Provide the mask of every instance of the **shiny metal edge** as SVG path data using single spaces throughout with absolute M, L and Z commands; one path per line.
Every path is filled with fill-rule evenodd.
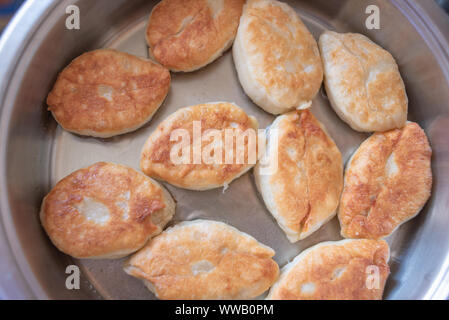
M 426 43 L 435 55 L 438 62 L 442 69 L 447 82 L 449 83 L 449 18 L 441 8 L 433 1 L 413 1 L 409 0 L 403 1 L 397 0 L 393 0 L 394 5 L 403 13 L 414 26 L 417 32 L 421 34 Z M 449 252 L 448 252 L 438 274 L 429 289 L 422 298 L 425 300 L 449 300 Z M 413 22 L 421 24 L 418 27 Z
M 23 4 L 1 36 L 0 41 L 0 169 L 0 212 L 1 218 L 0 239 L 4 240 L 0 246 L 0 254 L 1 258 L 0 273 L 14 272 L 14 276 L 6 277 L 21 289 L 7 292 L 1 289 L 5 287 L 12 288 L 0 282 L 0 292 L 2 299 L 25 299 L 36 298 L 45 299 L 49 298 L 33 274 L 29 264 L 22 251 L 20 243 L 14 233 L 14 228 L 11 219 L 6 213 L 10 211 L 8 198 L 6 185 L 6 152 L 8 143 L 6 139 L 9 126 L 8 120 L 12 110 L 3 107 L 9 85 L 7 81 L 14 74 L 16 66 L 34 33 L 47 16 L 57 5 L 57 1 L 47 0 L 29 0 Z M 2 281 L 7 281 L 5 277 L 1 277 Z
M 393 4 L 403 13 L 414 26 L 416 31 L 420 34 L 426 43 L 432 50 L 432 52 L 440 54 L 436 57 L 441 67 L 446 71 L 444 74 L 449 83 L 449 16 L 445 14 L 441 8 L 433 1 L 427 1 L 417 2 L 409 0 L 404 1 L 398 0 L 392 0 Z M 416 23 L 420 23 L 419 27 Z

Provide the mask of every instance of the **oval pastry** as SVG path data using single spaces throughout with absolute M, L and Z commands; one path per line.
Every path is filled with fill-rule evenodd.
M 170 76 L 169 71 L 153 62 L 124 53 L 109 49 L 102 49 L 86 53 L 75 59 L 60 73 L 54 86 L 47 98 L 47 104 L 55 119 L 65 130 L 82 135 L 105 138 L 134 131 L 149 121 L 165 99 L 170 87 Z
M 257 134 L 258 124 L 255 118 L 246 114 L 242 109 L 232 103 L 222 102 L 217 102 L 188 107 L 180 109 L 164 120 L 150 136 L 143 147 L 140 164 L 142 171 L 146 174 L 157 179 L 164 180 L 171 184 L 182 188 L 194 190 L 207 190 L 227 185 L 253 167 L 257 160 Z
M 244 8 L 233 49 L 234 62 L 240 82 L 245 92 L 259 107 L 272 114 L 279 114 L 295 108 L 307 108 L 321 86 L 323 75 L 322 65 L 317 44 L 314 38 L 293 9 L 286 4 L 272 0 L 248 0 Z
M 272 258 L 275 253 L 272 249 L 260 243 L 252 237 L 224 223 L 204 220 L 197 220 L 181 223 L 165 231 L 155 238 L 126 262 L 124 268 L 125 272 L 143 280 L 144 284 L 160 299 L 249 299 L 259 296 L 269 288 L 277 278 L 279 271 L 278 265 Z
M 327 31 L 320 36 L 319 44 L 323 61 L 325 77 L 324 82 L 328 98 L 333 108 L 340 118 L 355 130 L 364 132 L 383 131 L 404 126 L 407 118 L 408 101 L 403 81 L 399 72 L 397 64 L 391 54 L 363 35 L 350 33 L 343 34 Z
M 431 149 L 425 133 L 416 123 L 408 122 L 404 128 L 391 130 L 383 133 L 376 133 L 364 141 L 348 163 L 345 174 L 344 188 L 341 199 L 338 215 L 340 221 L 342 237 L 350 238 L 371 238 L 376 239 L 388 236 L 403 223 L 411 219 L 417 215 L 430 197 L 432 183 L 431 160 Z
M 254 173 L 257 187 L 262 196 L 267 207 L 291 242 L 295 242 L 310 235 L 335 216 L 343 186 L 343 167 L 341 153 L 332 139 L 326 132 L 324 127 L 313 115 L 308 109 L 301 111 L 294 111 L 278 117 L 269 128 L 267 152 L 264 157 L 271 163 L 277 162 L 278 168 L 272 172 L 264 173 L 264 167 L 259 163 L 255 166 Z M 277 149 L 269 145 L 277 143 Z
M 172 71 L 182 71 L 187 72 L 196 70 L 212 62 L 231 46 L 236 34 L 243 5 L 246 0 L 163 0 L 154 7 L 151 13 L 146 33 L 146 37 L 151 56 L 160 63 Z
M 303 251 L 291 262 L 282 269 L 279 279 L 272 287 L 268 296 L 267 300 L 378 300 L 382 299 L 383 290 L 390 271 L 388 266 L 389 254 L 388 244 L 382 240 L 367 240 L 344 240 L 336 242 L 323 242 Z
M 118 258 L 123 257 L 141 248 L 153 236 L 159 234 L 175 213 L 175 204 L 169 193 L 156 182 L 142 174 L 130 168 L 112 163 L 99 162 L 91 166 L 75 171 L 57 183 L 43 201 L 40 214 L 41 223 L 54 245 L 63 252 L 76 258 Z

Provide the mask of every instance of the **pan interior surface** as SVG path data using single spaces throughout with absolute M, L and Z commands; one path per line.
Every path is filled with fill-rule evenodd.
M 223 56 L 204 68 L 192 73 L 172 73 L 172 85 L 166 100 L 149 123 L 137 131 L 108 139 L 83 137 L 63 131 L 46 110 L 45 99 L 54 82 L 59 71 L 74 58 L 86 51 L 104 47 L 111 48 L 148 58 L 148 50 L 145 40 L 145 30 L 148 17 L 156 1 L 75 1 L 81 12 L 81 30 L 68 30 L 65 26 L 65 8 L 69 3 L 65 0 L 52 5 L 32 35 L 18 63 L 3 103 L 1 132 L 5 131 L 4 182 L 8 197 L 2 208 L 3 225 L 16 258 L 35 295 L 40 298 L 155 299 L 140 281 L 129 276 L 122 270 L 123 260 L 75 260 L 57 251 L 40 227 L 38 212 L 42 198 L 58 181 L 73 171 L 100 161 L 109 161 L 130 166 L 139 170 L 140 151 L 145 141 L 161 121 L 180 108 L 201 103 L 220 101 L 234 102 L 258 120 L 261 128 L 267 127 L 275 118 L 252 103 L 240 86 L 229 49 Z M 433 164 L 434 184 L 431 198 L 418 217 L 402 226 L 387 240 L 391 246 L 390 275 L 384 295 L 385 299 L 418 299 L 428 297 L 443 274 L 449 251 L 447 203 L 449 196 L 449 148 L 446 143 L 449 132 L 449 108 L 445 103 L 449 98 L 449 81 L 442 66 L 443 57 L 437 55 L 431 43 L 425 41 L 415 25 L 408 20 L 413 11 L 388 1 L 322 1 L 285 1 L 295 8 L 316 39 L 326 29 L 342 32 L 359 32 L 365 34 L 391 52 L 397 61 L 406 86 L 409 102 L 409 120 L 418 122 L 428 134 L 433 150 Z M 223 221 L 253 236 L 276 251 L 275 259 L 281 268 L 303 250 L 320 242 L 341 239 L 338 219 L 334 218 L 311 236 L 294 244 L 290 243 L 266 208 L 256 188 L 250 171 L 229 185 L 227 190 L 218 189 L 200 192 L 183 190 L 164 183 L 177 202 L 176 216 L 171 223 L 201 218 Z M 326 127 L 338 146 L 345 162 L 369 135 L 356 132 L 340 120 L 331 107 L 325 93 L 322 89 L 313 101 L 312 112 Z M 368 31 L 365 26 L 367 4 L 377 4 L 381 13 L 381 29 Z M 67 265 L 81 267 L 81 290 L 68 290 L 65 285 Z

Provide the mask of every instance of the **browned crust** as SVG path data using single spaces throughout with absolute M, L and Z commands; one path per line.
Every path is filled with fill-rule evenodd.
M 342 235 L 349 238 L 382 238 L 392 233 L 399 225 L 412 218 L 420 211 L 430 196 L 432 183 L 431 160 L 431 149 L 425 133 L 416 123 L 409 122 L 403 129 L 395 129 L 387 132 L 374 134 L 363 143 L 354 155 L 345 173 L 345 185 L 338 214 L 342 230 Z M 389 158 L 395 160 L 397 174 L 389 174 Z M 393 154 L 393 158 L 389 157 Z
M 41 222 L 52 241 L 61 251 L 77 258 L 96 257 L 106 256 L 110 254 L 136 250 L 145 244 L 149 237 L 160 230 L 152 221 L 152 215 L 166 207 L 163 196 L 162 189 L 153 183 L 150 179 L 130 168 L 110 163 L 100 162 L 90 166 L 76 171 L 59 181 L 49 194 L 45 197 L 42 205 Z M 107 207 L 110 217 L 106 224 L 101 225 L 89 220 L 75 207 L 87 197 Z M 123 195 L 129 192 L 128 213 L 128 220 L 123 220 L 123 211 L 117 203 L 126 201 Z
M 338 242 L 326 242 L 317 245 L 300 254 L 300 259 L 294 261 L 290 270 L 282 270 L 280 279 L 273 287 L 268 299 L 279 300 L 378 300 L 382 299 L 383 290 L 390 271 L 388 266 L 389 254 L 388 244 L 382 240 L 367 240 L 346 240 Z M 378 284 L 374 279 L 378 271 Z
M 368 132 L 377 131 L 383 131 L 404 127 L 407 117 L 408 101 L 403 81 L 399 72 L 397 64 L 391 54 L 363 35 L 351 33 L 341 34 L 331 31 L 327 31 L 321 35 L 319 42 L 324 65 L 326 90 L 331 103 L 337 114 L 355 130 Z
M 323 78 L 323 69 L 317 42 L 294 10 L 283 3 L 272 1 L 249 0 L 244 10 L 244 16 L 245 22 L 242 36 L 245 55 L 249 57 L 249 63 L 254 71 L 252 75 L 254 79 L 272 99 L 282 105 L 285 109 L 297 107 L 312 100 L 321 86 Z M 313 68 L 310 72 L 307 68 Z
M 136 129 L 148 121 L 161 104 L 168 92 L 170 84 L 170 75 L 168 70 L 152 62 L 124 53 L 108 49 L 103 49 L 86 53 L 75 59 L 60 73 L 56 82 L 47 99 L 48 108 L 53 114 L 58 123 L 65 129 L 79 134 L 106 137 L 131 131 Z M 105 93 L 109 98 L 101 95 Z
M 234 143 L 233 163 L 225 164 L 225 151 L 222 152 L 222 164 L 207 164 L 202 159 L 200 164 L 193 164 L 193 153 L 192 140 L 190 147 L 190 164 L 174 164 L 170 157 L 170 152 L 179 141 L 170 141 L 170 137 L 174 129 L 185 129 L 193 140 L 193 120 L 201 123 L 202 135 L 209 129 L 221 130 L 223 142 L 226 128 L 236 133 L 238 129 L 244 133 L 247 129 L 254 130 L 257 137 L 258 122 L 253 117 L 249 117 L 242 109 L 230 103 L 222 102 L 219 103 L 202 104 L 190 107 L 182 108 L 163 121 L 150 136 L 143 147 L 140 164 L 142 171 L 149 176 L 166 181 L 177 186 L 189 189 L 201 190 L 219 187 L 229 183 L 255 164 L 248 163 L 248 140 L 246 139 L 244 144 L 245 162 L 241 164 L 236 163 L 236 143 Z M 202 144 L 204 148 L 211 140 L 203 139 Z M 238 126 L 232 128 L 232 123 Z
M 316 230 L 322 223 L 327 221 L 335 214 L 343 186 L 343 165 L 340 151 L 332 139 L 328 135 L 321 125 L 309 110 L 290 112 L 279 124 L 279 167 L 277 171 L 270 179 L 270 185 L 274 186 L 272 190 L 277 212 L 286 228 L 298 233 L 298 237 L 301 238 Z
M 192 71 L 213 61 L 230 43 L 234 39 L 245 0 L 223 0 L 223 9 L 216 13 L 206 0 L 163 0 L 152 11 L 146 33 L 147 41 L 150 48 L 150 55 L 163 65 L 174 71 Z
M 272 258 L 274 254 L 273 250 L 260 244 L 253 238 L 225 224 L 203 220 L 198 220 L 183 223 L 167 230 L 155 238 L 141 250 L 130 258 L 125 264 L 125 271 L 131 275 L 147 281 L 159 299 L 246 299 L 253 298 L 261 294 L 269 288 L 277 278 L 279 271 L 278 265 Z M 210 270 L 202 272 L 193 272 L 197 263 L 208 265 Z

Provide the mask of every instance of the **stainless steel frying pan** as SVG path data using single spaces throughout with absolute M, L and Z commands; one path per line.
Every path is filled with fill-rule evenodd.
M 60 70 L 75 57 L 86 51 L 101 47 L 111 47 L 145 57 L 147 53 L 143 32 L 148 14 L 156 1 L 144 0 L 72 0 L 68 1 L 46 0 L 29 0 L 5 30 L 0 43 L 0 298 L 154 298 L 139 281 L 128 276 L 121 269 L 122 260 L 108 261 L 74 260 L 61 253 L 52 245 L 39 224 L 38 213 L 42 198 L 59 179 L 74 170 L 100 160 L 112 161 L 138 168 L 139 151 L 146 138 L 160 121 L 180 107 L 203 102 L 226 100 L 235 102 L 257 118 L 262 127 L 269 125 L 273 118 L 252 103 L 244 94 L 237 80 L 230 52 L 197 73 L 174 74 L 171 91 L 164 104 L 150 123 L 136 132 L 110 139 L 85 138 L 62 131 L 46 110 L 45 99 Z M 388 239 L 392 249 L 391 267 L 392 273 L 386 286 L 385 299 L 447 299 L 449 292 L 449 20 L 433 1 L 391 0 L 327 0 L 301 1 L 288 1 L 295 8 L 316 37 L 325 29 L 364 33 L 390 51 L 397 60 L 406 85 L 409 101 L 409 119 L 418 122 L 426 130 L 433 148 L 433 167 L 434 181 L 432 197 L 418 217 L 404 225 Z M 167 186 L 178 202 L 175 221 L 204 218 L 226 221 L 276 250 L 275 259 L 281 266 L 304 249 L 321 241 L 340 239 L 338 221 L 334 219 L 312 236 L 295 244 L 290 244 L 265 208 L 255 189 L 252 174 L 248 173 L 230 185 L 228 191 L 216 190 L 201 192 L 186 191 Z M 318 94 L 311 110 L 326 126 L 341 150 L 345 160 L 367 136 L 353 131 L 334 114 L 324 94 Z M 69 290 L 65 287 L 66 267 L 73 264 L 81 269 L 81 289 Z M 68 30 L 65 25 L 67 5 L 76 4 L 80 10 L 80 30 Z M 367 30 L 365 8 L 372 3 L 380 8 L 380 29 Z

